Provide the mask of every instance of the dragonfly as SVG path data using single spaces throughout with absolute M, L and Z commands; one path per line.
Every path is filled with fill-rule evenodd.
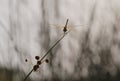
M 63 29 L 63 32 L 66 33 L 68 31 L 67 26 L 68 22 L 68 18 L 66 22 L 66 23 Z
M 49 27 L 52 29 L 52 28 L 56 28 L 56 29 L 62 29 L 63 33 L 69 32 L 68 31 L 75 31 L 75 32 L 81 29 L 84 25 L 68 25 L 69 19 L 67 19 L 65 25 L 49 24 Z M 86 25 L 87 26 L 87 25 Z M 82 27 L 81 27 L 82 26 Z M 81 28 L 80 28 L 81 27 Z

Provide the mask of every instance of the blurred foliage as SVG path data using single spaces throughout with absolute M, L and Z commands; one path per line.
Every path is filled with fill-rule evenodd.
M 22 81 L 25 76 L 24 72 L 21 71 L 17 69 L 12 70 L 14 69 L 12 69 L 0 68 L 0 81 Z M 28 80 L 26 81 L 31 81 L 28 77 Z

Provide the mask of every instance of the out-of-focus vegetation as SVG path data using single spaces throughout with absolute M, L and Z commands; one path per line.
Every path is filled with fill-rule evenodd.
M 17 69 L 12 69 L 4 68 L 0 68 L 0 81 L 22 81 L 25 75 L 24 72 Z M 30 81 L 29 77 L 28 80 Z
M 49 28 L 48 24 L 51 23 L 56 24 L 60 23 L 64 24 L 65 19 L 69 17 L 70 23 L 78 25 L 80 24 L 87 25 L 87 27 L 82 27 L 79 32 L 72 33 L 67 36 L 55 49 L 51 51 L 48 57 L 50 61 L 47 65 L 45 64 L 40 67 L 40 73 L 35 72 L 30 76 L 33 80 L 37 81 L 41 80 L 46 81 L 76 81 L 74 80 L 83 81 L 120 81 L 120 69 L 119 71 L 120 65 L 120 9 L 120 5 L 119 0 L 0 0 L 0 66 L 4 68 L 1 68 L 0 73 L 0 81 L 19 81 L 23 80 L 32 67 L 33 66 L 24 62 L 27 57 L 33 64 L 36 63 L 34 57 L 37 55 L 42 56 L 41 49 L 45 51 L 49 48 L 60 35 L 62 30 L 58 30 Z M 22 70 L 15 69 L 17 66 Z M 4 67 L 11 68 L 12 69 L 5 69 Z

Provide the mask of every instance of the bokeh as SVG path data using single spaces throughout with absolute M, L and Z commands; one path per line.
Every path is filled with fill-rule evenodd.
M 69 34 L 53 49 L 51 51 L 47 57 L 45 57 L 49 59 L 49 63 L 43 63 L 40 67 L 38 71 L 34 72 L 28 77 L 27 81 L 120 81 L 120 35 L 119 37 L 120 29 L 120 4 L 119 0 L 0 0 L 0 81 L 22 81 L 30 71 L 36 62 L 35 57 L 36 55 L 42 57 L 45 53 L 58 39 L 63 33 L 62 28 L 56 26 L 63 26 L 68 18 L 69 20 L 68 25 L 72 26 Z M 24 62 L 26 58 L 28 62 Z M 56 27 L 51 27 L 54 25 Z

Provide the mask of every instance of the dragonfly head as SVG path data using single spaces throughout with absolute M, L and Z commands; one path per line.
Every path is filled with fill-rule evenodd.
M 64 34 L 66 31 L 67 33 L 67 28 L 65 26 L 63 29 Z

